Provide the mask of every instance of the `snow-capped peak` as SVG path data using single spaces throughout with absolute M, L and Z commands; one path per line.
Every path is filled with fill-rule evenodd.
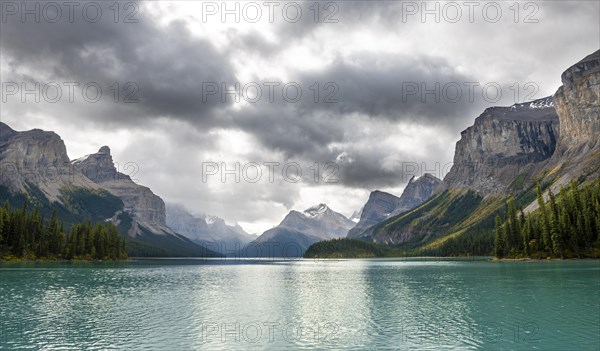
M 220 218 L 216 216 L 206 215 L 204 219 L 207 224 L 212 224 L 218 221 Z
M 533 101 L 529 104 L 529 108 L 536 109 L 544 108 L 553 107 L 553 103 L 552 99 L 544 98 L 546 99 L 541 99 Z
M 415 182 L 416 181 L 422 177 L 421 175 L 413 175 L 409 181 L 409 183 Z
M 91 155 L 92 154 L 89 154 L 82 157 L 75 159 L 70 162 L 75 165 L 76 165 L 83 162 L 88 159 Z
M 303 212 L 307 217 L 311 217 L 312 218 L 320 216 L 328 211 L 329 209 L 327 205 L 321 203 L 321 204 L 316 205 L 311 207 L 307 209 Z
M 354 222 L 357 223 L 358 223 L 361 217 L 364 207 L 363 206 L 360 210 L 356 211 L 355 210 L 349 219 Z
M 528 102 L 518 103 L 513 104 L 513 105 L 509 107 L 514 110 L 519 109 L 542 109 L 549 108 L 554 106 L 552 96 L 547 97 L 539 99 Z

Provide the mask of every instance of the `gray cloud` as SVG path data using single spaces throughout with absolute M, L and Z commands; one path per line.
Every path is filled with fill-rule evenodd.
M 163 29 L 149 16 L 140 11 L 136 16 L 138 23 L 115 23 L 109 9 L 110 3 L 102 2 L 103 15 L 97 23 L 91 23 L 79 17 L 72 24 L 65 20 L 56 23 L 23 21 L 17 16 L 9 16 L 7 23 L 2 24 L 2 53 L 9 58 L 8 64 L 15 73 L 25 68 L 44 70 L 49 81 L 60 82 L 97 82 L 105 90 L 115 82 L 119 82 L 122 86 L 128 82 L 134 83 L 140 89 L 132 96 L 140 100 L 133 109 L 112 102 L 113 95 L 105 91 L 103 103 L 108 103 L 116 113 L 106 113 L 101 119 L 105 121 L 112 118 L 126 124 L 136 124 L 142 119 L 164 116 L 196 121 L 201 120 L 210 123 L 214 110 L 223 108 L 224 103 L 207 100 L 203 102 L 200 88 L 203 82 L 235 81 L 235 77 L 226 57 L 222 55 L 206 40 L 194 37 L 182 21 L 173 21 Z M 26 76 L 18 75 L 14 78 L 27 80 Z M 120 93 L 133 93 L 133 88 Z
M 425 124 L 432 123 L 451 124 L 464 117 L 466 112 L 472 109 L 474 104 L 483 105 L 480 97 L 471 100 L 468 96 L 468 83 L 479 81 L 474 77 L 468 76 L 459 72 L 444 59 L 418 55 L 389 55 L 383 56 L 371 53 L 365 53 L 358 56 L 337 60 L 324 70 L 301 76 L 299 81 L 312 82 L 332 82 L 339 87 L 339 93 L 335 94 L 338 103 L 318 104 L 317 108 L 325 108 L 339 114 L 361 113 L 373 117 L 379 117 L 399 121 L 409 121 Z M 333 89 L 323 92 L 323 99 Z M 437 92 L 433 94 L 428 94 L 429 89 Z

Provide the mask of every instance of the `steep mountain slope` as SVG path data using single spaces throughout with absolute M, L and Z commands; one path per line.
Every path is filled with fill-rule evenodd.
M 129 234 L 128 251 L 131 256 L 145 255 L 154 256 L 213 256 L 218 254 L 195 244 L 166 227 L 163 201 L 147 188 L 139 186 L 126 176 L 115 171 L 109 148 L 103 147 L 98 154 L 71 163 L 67 154 L 64 142 L 56 133 L 37 129 L 20 132 L 14 130 L 4 123 L 0 123 L 0 201 L 8 201 L 12 206 L 19 207 L 26 201 L 31 205 L 39 208 L 42 215 L 49 217 L 54 209 L 67 228 L 74 223 L 86 221 L 99 222 L 110 220 L 117 225 L 122 235 Z
M 561 178 L 560 184 L 564 184 L 570 180 L 581 176 L 592 178 L 600 175 L 600 49 L 566 70 L 561 77 L 563 85 L 557 91 L 554 96 L 555 105 L 560 121 L 560 135 L 556 150 L 547 168 L 549 172 Z
M 129 176 L 119 172 L 115 166 L 108 146 L 103 146 L 98 152 L 75 160 L 71 163 L 83 174 L 90 179 L 96 184 L 118 197 L 124 202 L 124 210 L 129 213 L 138 224 L 142 225 L 152 232 L 158 234 L 167 233 L 171 231 L 166 225 L 166 215 L 165 204 L 163 200 L 152 192 L 149 188 L 139 185 L 133 181 Z
M 117 171 L 108 146 L 102 146 L 97 153 L 91 154 L 72 161 L 74 167 L 97 185 L 121 199 L 124 203 L 123 212 L 131 216 L 130 225 L 126 232 L 132 239 L 137 242 L 141 252 L 145 255 L 158 256 L 219 256 L 216 252 L 196 244 L 184 236 L 177 233 L 166 225 L 166 209 L 164 201 L 149 189 L 136 183 L 129 176 Z M 112 219 L 120 224 L 121 220 L 118 214 Z M 156 247 L 156 249 L 146 248 L 148 245 Z
M 390 215 L 393 216 L 403 213 L 420 205 L 430 198 L 443 187 L 442 180 L 428 173 L 426 173 L 419 177 L 413 176 L 409 181 L 401 196 L 399 204 Z
M 198 244 L 224 254 L 238 251 L 241 248 L 257 237 L 247 233 L 238 225 L 233 226 L 227 225 L 223 219 L 213 216 L 195 216 L 191 214 L 182 206 L 175 204 L 166 204 L 166 214 L 167 224 L 170 228 Z
M 49 217 L 55 208 L 61 219 L 68 225 L 86 220 L 101 221 L 111 217 L 124 207 L 122 201 L 116 197 L 95 184 L 71 166 L 68 158 L 63 140 L 55 132 L 48 132 L 37 129 L 22 132 L 14 130 L 4 123 L 0 122 L 0 201 L 8 201 L 13 207 L 21 207 L 25 201 L 39 208 L 42 215 Z
M 40 190 L 50 201 L 63 202 L 61 191 L 67 188 L 84 188 L 94 191 L 102 189 L 71 167 L 64 142 L 56 133 L 35 129 L 29 131 L 17 132 L 4 123 L 0 122 L 0 161 L 2 166 L 1 171 L 0 184 L 6 187 L 12 192 L 26 192 L 32 185 Z
M 277 227 L 268 230 L 241 250 L 239 254 L 243 257 L 297 257 L 302 256 L 307 248 L 312 244 L 318 241 L 344 237 L 350 228 L 354 226 L 354 222 L 339 213 L 332 210 L 325 204 L 320 204 L 311 207 L 302 212 L 295 211 L 291 211 Z
M 360 220 L 353 228 L 348 231 L 347 238 L 357 238 L 368 228 L 380 222 L 386 218 L 400 206 L 400 198 L 388 193 L 376 190 L 371 193 L 368 200 L 364 206 L 361 212 Z
M 379 191 L 373 191 L 370 195 L 369 199 L 363 208 L 360 220 L 348 233 L 347 238 L 365 238 L 364 232 L 371 227 L 381 222 L 387 218 L 403 213 L 418 206 L 430 198 L 440 186 L 443 181 L 432 175 L 427 173 L 420 177 L 412 177 L 400 197 L 397 197 L 391 194 Z
M 379 243 L 400 244 L 408 248 L 415 248 L 444 235 L 460 232 L 465 233 L 471 230 L 487 230 L 489 225 L 493 227 L 493 217 L 503 209 L 504 203 L 500 199 L 509 194 L 521 194 L 531 188 L 535 182 L 534 175 L 538 173 L 545 167 L 555 148 L 558 134 L 558 119 L 550 97 L 528 103 L 518 104 L 508 107 L 494 107 L 486 109 L 475 121 L 474 125 L 461 133 L 461 139 L 457 142 L 453 166 L 444 179 L 444 184 L 448 189 L 411 211 L 388 219 L 377 226 L 364 233 L 364 237 Z
M 546 98 L 509 107 L 498 107 L 486 109 L 482 115 L 476 119 L 474 125 L 463 132 L 457 144 L 453 167 L 443 181 L 450 187 L 410 212 L 390 218 L 372 228 L 369 238 L 378 243 L 400 244 L 404 247 L 422 252 L 443 252 L 447 254 L 490 254 L 491 231 L 494 225 L 494 217 L 504 211 L 507 197 L 513 195 L 517 206 L 534 208 L 535 195 L 533 188 L 538 181 L 545 187 L 558 187 L 572 179 L 591 179 L 598 175 L 600 165 L 599 156 L 598 133 L 600 129 L 599 105 L 600 52 L 596 52 L 570 68 L 562 75 L 563 85 L 552 98 Z M 459 238 L 468 243 L 452 252 L 444 249 L 450 241 L 454 246 Z
M 544 161 L 549 159 L 555 150 L 559 132 L 559 123 L 558 116 L 552 102 L 552 96 L 527 103 L 518 104 L 508 107 L 492 107 L 485 110 L 475 121 L 474 125 L 461 133 L 461 139 L 457 142 L 453 165 L 444 180 L 451 188 L 465 188 L 474 190 L 484 195 L 491 194 L 504 194 L 520 190 L 513 183 L 520 174 L 523 179 L 530 179 L 532 175 L 541 170 L 545 165 Z

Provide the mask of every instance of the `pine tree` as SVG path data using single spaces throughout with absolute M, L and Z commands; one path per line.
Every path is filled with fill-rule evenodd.
M 119 258 L 126 258 L 127 256 L 126 241 L 124 237 L 121 242 L 122 245 L 120 255 L 119 253 Z
M 525 255 L 530 256 L 531 252 L 530 244 L 532 236 L 533 228 L 532 220 L 530 215 L 527 215 L 527 217 L 524 221 L 525 223 L 523 227 L 522 234 L 522 240 L 523 248 Z M 523 212 L 520 213 L 523 215 Z
M 507 222 L 508 226 L 506 232 L 507 247 L 510 249 L 508 250 L 515 249 L 520 245 L 518 245 L 520 236 L 519 230 L 519 226 L 517 218 L 517 213 L 514 201 L 514 199 L 510 198 L 508 203 L 508 207 Z
M 495 257 L 500 258 L 504 257 L 504 247 L 503 243 L 504 243 L 502 236 L 502 221 L 500 217 L 501 216 L 496 216 L 495 223 L 495 232 L 494 253 Z
M 0 249 L 2 248 L 3 238 L 4 223 L 5 223 L 4 218 L 4 209 L 2 208 L 0 208 Z
M 52 216 L 48 227 L 46 230 L 46 234 L 45 236 L 48 242 L 48 250 L 47 254 L 56 255 L 60 253 L 59 224 L 57 215 L 56 210 L 53 210 Z
M 537 186 L 537 200 L 539 208 L 541 215 L 542 229 L 541 227 L 542 239 L 542 249 L 551 253 L 552 249 L 550 237 L 551 236 L 550 229 L 550 220 L 547 208 L 544 200 L 543 193 L 540 183 Z

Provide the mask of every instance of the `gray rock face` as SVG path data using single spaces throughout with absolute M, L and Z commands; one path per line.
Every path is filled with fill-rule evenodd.
M 558 89 L 553 98 L 560 121 L 560 133 L 555 152 L 543 171 L 549 175 L 548 180 L 553 181 L 551 189 L 557 192 L 571 180 L 585 178 L 593 180 L 600 175 L 600 145 L 598 136 L 600 132 L 600 50 L 597 50 L 566 70 L 561 77 L 563 85 Z M 523 210 L 527 213 L 538 209 L 538 202 L 534 201 Z
M 400 206 L 401 202 L 400 198 L 388 193 L 376 190 L 371 193 L 367 202 L 364 206 L 358 223 L 353 228 L 348 231 L 347 238 L 357 238 L 368 228 L 379 223 L 389 216 Z
M 173 204 L 167 204 L 166 209 L 166 213 L 167 225 L 176 232 L 203 246 L 215 251 L 225 254 L 236 251 L 257 237 L 245 232 L 239 225 L 231 226 L 226 224 L 224 220 L 218 217 L 205 215 L 195 216 L 189 213 L 186 209 L 179 205 Z
M 561 77 L 563 84 L 554 95 L 555 106 L 560 120 L 560 137 L 558 141 L 558 157 L 570 151 L 575 152 L 589 151 L 597 146 L 600 132 L 600 50 L 585 58 L 565 71 Z
M 417 178 L 413 176 L 408 183 L 401 196 L 399 205 L 393 211 L 390 216 L 394 216 L 403 213 L 419 206 L 430 198 L 439 190 L 442 185 L 442 180 L 428 173 L 424 173 L 421 177 Z
M 62 202 L 60 190 L 69 187 L 80 187 L 94 189 L 99 189 L 93 182 L 71 166 L 64 142 L 56 133 L 36 129 L 20 132 L 14 130 L 4 123 L 0 122 L 0 156 L 1 170 L 0 183 L 14 192 L 24 192 L 27 188 L 27 183 L 34 185 L 40 189 L 51 202 Z
M 108 146 L 102 146 L 97 153 L 88 155 L 75 160 L 71 161 L 73 165 L 77 167 L 86 177 L 97 183 L 120 180 L 130 180 L 129 176 L 119 173 L 116 169 Z
M 160 197 L 156 195 L 148 188 L 137 184 L 128 176 L 119 172 L 115 167 L 109 148 L 104 146 L 97 153 L 88 155 L 73 161 L 73 165 L 90 179 L 104 189 L 121 199 L 124 203 L 124 210 L 130 214 L 136 221 L 155 233 L 163 233 L 167 228 L 165 203 Z
M 388 218 L 408 211 L 420 205 L 429 199 L 441 185 L 443 181 L 432 175 L 427 173 L 418 178 L 413 176 L 405 188 L 401 196 L 397 197 L 388 193 L 376 190 L 371 193 L 369 199 L 363 208 L 359 222 L 348 232 L 347 238 L 357 238 L 364 237 L 364 232 L 369 228 L 379 223 Z
M 560 178 L 556 187 L 580 176 L 594 178 L 600 174 L 600 145 L 598 136 L 600 132 L 600 49 L 567 69 L 561 76 L 563 85 L 557 91 L 554 96 L 554 100 L 560 121 L 560 134 L 556 150 L 547 168 L 552 173 Z
M 302 212 L 295 211 L 291 211 L 278 226 L 265 232 L 255 240 L 247 245 L 242 251 L 242 255 L 259 256 L 280 256 L 284 257 L 293 256 L 301 256 L 310 245 L 318 241 L 331 239 L 345 237 L 349 229 L 356 224 L 341 214 L 334 211 L 324 204 L 319 204 L 309 208 Z
M 1 167 L 0 184 L 7 187 L 12 193 L 30 193 L 39 189 L 51 203 L 60 203 L 77 215 L 79 208 L 74 208 L 69 193 L 82 190 L 93 190 L 92 194 L 97 197 L 87 201 L 96 201 L 110 196 L 107 191 L 120 198 L 124 203 L 124 207 L 115 207 L 113 216 L 107 219 L 105 213 L 95 213 L 98 220 L 111 220 L 118 225 L 123 210 L 129 213 L 133 219 L 128 234 L 151 249 L 165 249 L 166 254 L 178 256 L 187 255 L 206 255 L 209 251 L 196 245 L 187 239 L 173 232 L 165 223 L 165 211 L 164 202 L 149 189 L 136 184 L 127 176 L 116 171 L 108 147 L 102 147 L 98 153 L 70 162 L 63 140 L 55 133 L 37 129 L 21 132 L 14 130 L 0 121 L 0 163 Z M 98 207 L 92 206 L 96 212 Z M 160 239 L 155 238 L 160 235 Z
M 443 181 L 451 187 L 472 189 L 484 195 L 496 193 L 504 194 L 508 192 L 511 185 L 519 175 L 530 175 L 544 165 L 540 163 L 549 159 L 554 153 L 559 133 L 559 120 L 550 97 L 526 103 L 516 104 L 510 107 L 494 107 L 486 109 L 475 121 L 474 125 L 461 132 L 461 139 L 457 142 L 453 166 Z

